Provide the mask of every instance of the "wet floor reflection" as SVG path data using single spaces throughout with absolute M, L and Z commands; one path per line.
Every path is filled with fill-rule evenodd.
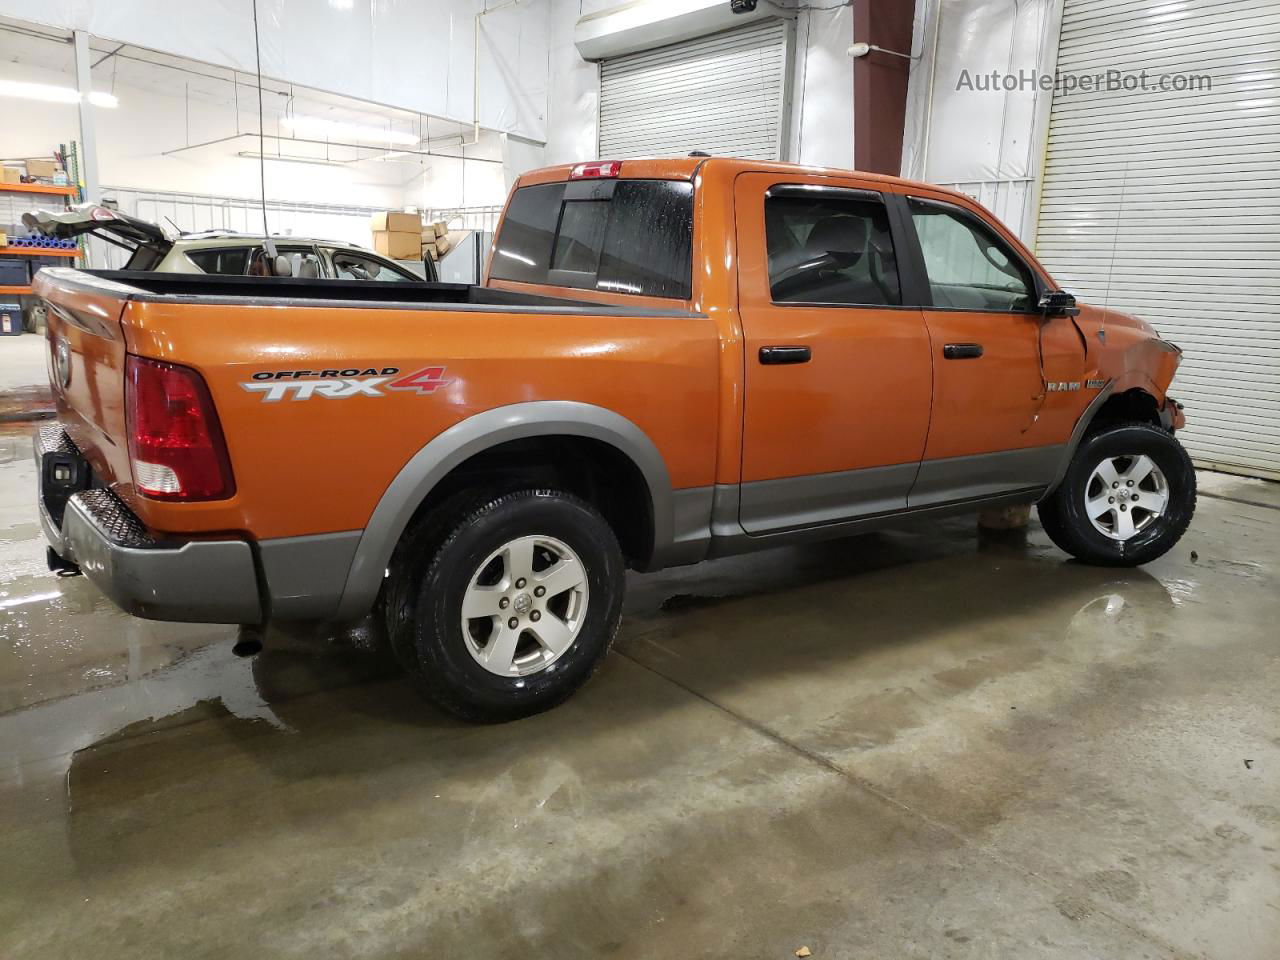
M 1208 500 L 1176 554 L 1144 570 L 1103 570 L 1068 561 L 1040 532 L 976 535 L 971 517 L 633 577 L 614 654 L 580 695 L 547 715 L 493 728 L 462 725 L 432 709 L 392 667 L 373 634 L 317 626 L 268 631 L 264 652 L 249 660 L 232 656 L 233 628 L 144 622 L 118 613 L 84 579 L 61 580 L 46 571 L 30 498 L 34 470 L 12 440 L 0 473 L 0 888 L 0 956 L 75 955 L 98 943 L 120 956 L 161 944 L 172 953 L 302 955 L 338 945 L 349 955 L 410 955 L 424 944 L 479 956 L 555 954 L 565 930 L 583 930 L 564 955 L 642 955 L 618 944 L 663 943 L 663 954 L 724 955 L 725 929 L 751 931 L 739 954 L 790 924 L 850 934 L 833 945 L 880 943 L 867 955 L 891 955 L 907 934 L 939 956 L 966 937 L 992 956 L 1054 955 L 1019 932 L 1051 930 L 1067 956 L 1142 954 L 1122 939 L 1150 924 L 1189 952 L 1256 957 L 1232 930 L 1274 931 L 1256 918 L 1280 885 L 1260 864 L 1280 847 L 1275 810 L 1276 650 L 1264 627 L 1275 615 L 1280 513 Z

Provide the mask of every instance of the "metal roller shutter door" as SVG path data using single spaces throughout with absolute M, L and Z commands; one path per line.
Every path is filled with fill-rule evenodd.
M 787 23 L 772 18 L 754 25 L 656 49 L 605 60 L 602 65 L 598 156 L 607 159 L 662 155 L 683 155 L 698 149 L 717 155 L 763 160 L 779 160 L 784 129 L 787 53 Z
M 1180 92 L 1096 92 L 1054 96 L 1037 237 L 1037 253 L 1062 285 L 1087 301 L 1142 316 L 1186 352 L 1172 392 L 1188 405 L 1188 428 L 1182 437 L 1197 462 L 1252 475 L 1280 479 L 1280 46 L 1280 5 L 1239 0 L 1206 0 L 1188 5 L 1159 0 L 1065 0 L 1058 72 L 1094 75 L 1109 70 L 1212 76 L 1212 90 Z

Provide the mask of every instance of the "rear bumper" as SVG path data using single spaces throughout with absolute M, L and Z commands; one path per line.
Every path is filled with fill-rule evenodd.
M 75 449 L 59 428 L 44 427 L 37 432 L 35 445 L 41 526 L 52 549 L 63 559 L 76 564 L 99 589 L 126 612 L 149 619 L 208 623 L 257 624 L 264 620 L 264 612 L 252 547 L 244 540 L 157 541 L 149 535 L 135 515 L 109 490 L 90 489 L 72 494 L 63 505 L 55 491 L 46 490 L 44 458 L 55 451 L 65 453 Z

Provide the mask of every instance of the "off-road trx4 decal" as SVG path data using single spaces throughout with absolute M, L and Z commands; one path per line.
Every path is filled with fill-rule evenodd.
M 295 401 L 306 400 L 316 396 L 332 399 L 340 399 L 359 396 L 374 397 L 388 396 L 387 391 L 411 391 L 420 394 L 430 394 L 453 381 L 444 377 L 445 366 L 431 366 L 403 376 L 397 376 L 401 369 L 394 367 L 383 368 L 268 371 L 253 373 L 253 381 L 240 384 L 247 391 L 261 394 L 263 403 L 280 402 L 288 397 Z

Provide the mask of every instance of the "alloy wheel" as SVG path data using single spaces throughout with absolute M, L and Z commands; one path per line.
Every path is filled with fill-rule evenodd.
M 501 677 L 523 677 L 547 669 L 571 647 L 582 627 L 588 606 L 589 595 L 586 571 L 577 554 L 566 543 L 551 536 L 518 537 L 492 552 L 473 573 L 462 600 L 461 629 L 469 653 L 486 670 Z
M 1084 496 L 1086 513 L 1095 529 L 1110 539 L 1126 541 L 1152 526 L 1164 513 L 1170 498 L 1169 486 L 1164 474 L 1148 455 L 1107 457 L 1094 470 L 1085 488 Z

